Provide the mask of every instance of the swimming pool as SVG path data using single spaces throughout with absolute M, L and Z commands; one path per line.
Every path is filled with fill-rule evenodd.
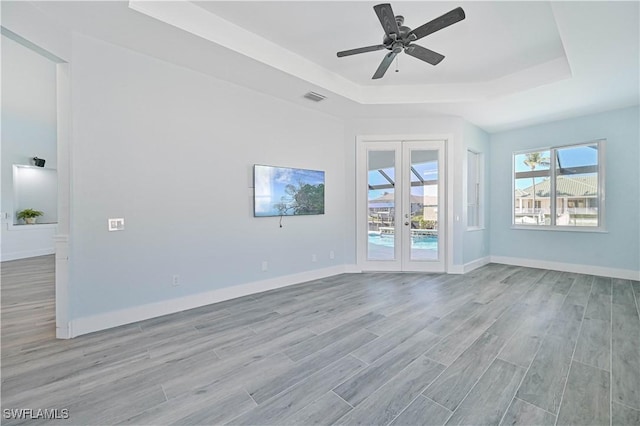
M 422 249 L 437 250 L 438 246 L 438 238 L 431 236 L 422 236 L 418 237 L 411 237 L 412 242 L 411 247 L 415 249 Z M 372 244 L 385 247 L 394 247 L 394 235 L 380 235 L 376 233 L 370 233 L 368 239 L 369 244 Z

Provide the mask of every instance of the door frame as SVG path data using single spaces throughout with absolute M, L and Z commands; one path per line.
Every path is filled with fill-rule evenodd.
M 444 188 L 444 200 L 443 205 L 447 208 L 444 215 L 446 234 L 443 264 L 445 273 L 452 271 L 453 251 L 453 237 L 454 209 L 452 196 L 454 187 L 453 158 L 452 152 L 454 144 L 452 134 L 393 134 L 389 135 L 356 135 L 356 234 L 356 258 L 358 269 L 365 271 L 372 270 L 384 271 L 389 269 L 370 269 L 367 263 L 367 247 L 364 243 L 368 224 L 366 222 L 368 205 L 366 195 L 361 197 L 359 189 L 367 185 L 366 174 L 361 172 L 367 167 L 365 143 L 372 142 L 409 142 L 432 141 L 444 141 L 444 160 L 446 168 L 445 173 L 446 184 Z
M 71 152 L 72 146 L 71 107 L 71 92 L 70 63 L 66 62 L 57 63 L 57 153 L 58 175 L 58 221 L 57 230 L 54 236 L 55 250 L 55 298 L 56 338 L 61 339 L 69 339 L 74 337 L 71 327 L 70 308 L 70 269 L 69 265 L 70 251 L 69 237 L 71 232 L 72 174 L 72 159 Z
M 43 48 L 39 43 L 42 39 L 41 34 L 50 34 L 46 32 L 26 31 L 25 35 L 16 33 L 4 26 L 0 26 L 1 34 L 10 39 L 55 63 L 56 69 L 56 148 L 57 170 L 57 214 L 58 220 L 54 237 L 55 267 L 54 287 L 56 339 L 69 339 L 73 336 L 71 328 L 69 297 L 70 277 L 69 258 L 70 254 L 69 237 L 71 226 L 71 200 L 72 164 L 71 147 L 72 131 L 71 114 L 72 110 L 71 95 L 71 69 L 70 62 L 64 57 L 69 57 L 70 52 L 60 52 L 58 48 L 51 49 L 52 45 Z

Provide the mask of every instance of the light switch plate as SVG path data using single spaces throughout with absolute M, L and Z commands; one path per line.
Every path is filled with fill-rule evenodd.
M 120 231 L 124 230 L 124 218 L 109 218 L 108 221 L 108 230 L 111 231 Z

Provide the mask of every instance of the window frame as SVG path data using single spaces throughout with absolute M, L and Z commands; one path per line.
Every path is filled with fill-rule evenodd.
M 523 230 L 538 230 L 570 232 L 607 232 L 606 227 L 605 203 L 606 199 L 605 177 L 606 139 L 602 138 L 589 141 L 564 145 L 558 145 L 522 150 L 512 152 L 511 185 L 511 228 Z M 515 193 L 516 187 L 516 156 L 523 154 L 548 151 L 550 160 L 549 174 L 550 184 L 550 212 L 557 212 L 557 198 L 556 194 L 557 182 L 557 151 L 563 149 L 581 147 L 579 146 L 597 145 L 598 149 L 597 160 L 597 170 L 598 192 L 597 198 L 598 204 L 597 226 L 577 226 L 557 225 L 556 214 L 550 214 L 551 225 L 525 224 L 515 222 L 515 217 L 516 197 Z
M 466 229 L 470 231 L 485 229 L 484 216 L 484 207 L 483 203 L 484 189 L 484 153 L 471 149 L 467 149 L 466 164 L 466 170 L 467 174 L 466 179 L 466 183 L 467 189 L 465 198 L 466 208 L 465 214 L 466 216 Z M 475 155 L 476 163 L 476 177 L 475 181 L 476 189 L 476 197 L 475 204 L 469 204 L 469 154 L 471 153 Z M 469 206 L 476 205 L 477 217 L 477 225 L 469 225 Z

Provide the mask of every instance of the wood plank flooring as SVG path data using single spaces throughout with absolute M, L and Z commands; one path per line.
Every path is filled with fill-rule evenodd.
M 232 300 L 68 340 L 54 339 L 54 258 L 50 256 L 2 263 L 2 409 L 19 409 L 68 409 L 69 418 L 52 421 L 58 424 L 178 424 L 293 425 L 323 424 L 410 425 L 426 424 L 635 425 L 640 424 L 640 284 L 634 281 L 492 264 L 465 275 L 376 273 L 346 274 Z M 5 425 L 41 422 L 22 418 L 2 418 Z

